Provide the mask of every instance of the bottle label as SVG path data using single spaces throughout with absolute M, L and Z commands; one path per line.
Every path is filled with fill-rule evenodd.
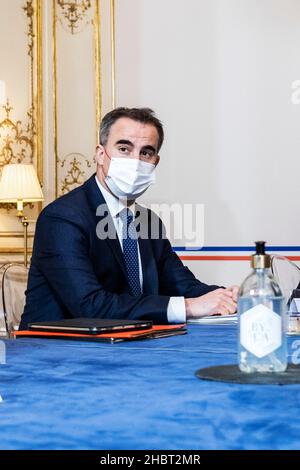
M 256 357 L 261 358 L 271 353 L 281 346 L 282 342 L 282 326 L 281 317 L 263 304 L 259 304 L 240 315 L 240 339 L 241 345 Z

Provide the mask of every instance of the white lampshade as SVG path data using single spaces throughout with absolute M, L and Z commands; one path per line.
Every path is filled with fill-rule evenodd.
M 6 95 L 5 82 L 1 80 L 0 81 L 0 105 L 4 104 L 6 100 Z
M 25 202 L 34 202 L 41 201 L 44 199 L 34 166 L 31 164 L 8 164 L 3 167 L 0 183 L 0 203 L 8 202 L 12 203 Z

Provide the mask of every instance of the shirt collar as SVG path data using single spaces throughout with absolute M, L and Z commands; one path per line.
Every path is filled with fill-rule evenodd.
M 110 213 L 113 218 L 117 217 L 118 214 L 126 207 L 122 202 L 121 200 L 116 197 L 105 188 L 99 181 L 96 175 L 95 174 L 95 179 L 98 187 L 102 194 L 108 207 Z M 135 216 L 136 208 L 135 206 L 135 202 L 134 202 L 129 206 L 128 207 L 133 214 L 133 216 Z

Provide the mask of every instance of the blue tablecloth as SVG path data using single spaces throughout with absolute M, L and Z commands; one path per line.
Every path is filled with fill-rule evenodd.
M 91 343 L 41 339 L 22 339 L 6 341 L 6 365 L 0 365 L 0 391 L 3 401 L 0 405 L 0 449 L 7 449 L 229 449 L 300 449 L 300 385 L 274 386 L 226 384 L 199 380 L 194 374 L 197 369 L 213 365 L 236 363 L 236 328 L 231 325 L 222 326 L 218 325 L 192 325 L 187 335 L 169 338 L 116 344 Z

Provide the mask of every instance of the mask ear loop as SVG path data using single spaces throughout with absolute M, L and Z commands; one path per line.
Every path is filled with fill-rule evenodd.
M 101 144 L 103 147 L 105 155 L 106 155 L 111 162 L 112 159 L 108 154 L 104 146 Z
M 112 161 L 112 158 L 108 155 L 106 151 L 105 152 L 105 153 L 109 160 Z

